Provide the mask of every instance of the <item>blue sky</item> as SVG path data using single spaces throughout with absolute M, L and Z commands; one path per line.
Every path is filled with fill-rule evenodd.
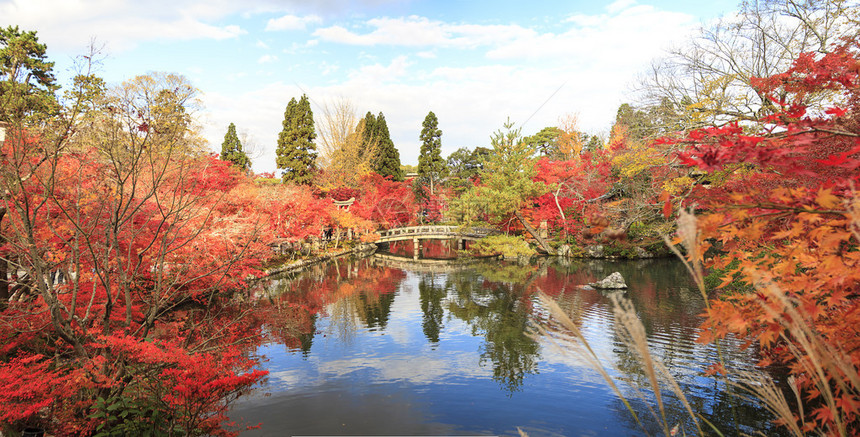
M 196 114 L 213 151 L 218 151 L 230 121 L 246 136 L 257 172 L 275 171 L 274 148 L 287 101 L 306 91 L 319 118 L 322 106 L 347 98 L 360 114 L 383 112 L 404 164 L 417 164 L 421 123 L 429 110 L 439 118 L 444 156 L 461 147 L 488 146 L 489 137 L 509 116 L 527 135 L 557 124 L 560 117 L 576 113 L 581 131 L 607 134 L 619 104 L 633 100 L 636 76 L 645 73 L 650 62 L 671 46 L 683 44 L 701 24 L 735 11 L 738 0 L 490 1 L 364 0 L 0 0 L 0 26 L 15 25 L 38 32 L 62 82 L 67 84 L 73 57 L 84 53 L 91 38 L 106 46 L 101 75 L 113 84 L 152 71 L 183 73 L 201 92 L 204 108 Z

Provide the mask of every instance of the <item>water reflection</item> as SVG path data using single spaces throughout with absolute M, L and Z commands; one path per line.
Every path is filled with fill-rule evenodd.
M 420 296 L 421 309 L 423 314 L 422 327 L 423 332 L 430 343 L 436 346 L 440 342 L 439 334 L 443 324 L 443 319 L 444 311 L 443 306 L 443 301 L 447 296 L 447 288 L 436 284 L 437 275 L 424 274 L 420 276 L 418 287 Z
M 473 269 L 451 273 L 446 279 L 445 288 L 453 292 L 447 308 L 450 314 L 469 324 L 473 335 L 482 336 L 485 340 L 480 350 L 481 364 L 489 363 L 493 370 L 493 377 L 508 393 L 521 389 L 525 375 L 536 373 L 540 347 L 527 333 L 529 326 L 531 303 L 527 291 L 535 275 L 535 268 L 531 266 L 503 265 L 495 263 L 479 263 Z
M 694 410 L 728 434 L 771 429 L 764 412 L 752 403 L 730 396 L 723 383 L 703 375 L 704 368 L 717 360 L 715 348 L 695 343 L 704 302 L 692 291 L 683 266 L 670 260 L 571 263 L 549 258 L 522 264 L 495 261 L 409 269 L 389 259 L 374 258 L 321 265 L 304 274 L 275 279 L 264 296 L 284 319 L 272 323 L 273 342 L 257 351 L 267 356 L 272 373 L 269 384 L 261 390 L 272 396 L 251 398 L 235 408 L 235 417 L 265 424 L 248 435 L 280 435 L 292 433 L 362 434 L 369 433 L 412 433 L 438 429 L 450 433 L 515 434 L 518 426 L 533 435 L 632 435 L 642 431 L 598 374 L 567 351 L 577 347 L 560 331 L 551 338 L 531 336 L 534 325 L 546 320 L 546 313 L 534 296 L 539 289 L 552 296 L 582 331 L 638 412 L 649 433 L 660 433 L 660 426 L 649 417 L 654 398 L 637 358 L 616 333 L 608 297 L 581 286 L 619 270 L 631 286 L 627 294 L 642 319 L 653 354 L 668 367 L 688 397 Z M 726 343 L 723 352 L 730 367 L 750 369 L 758 357 L 738 344 Z M 669 420 L 683 424 L 686 432 L 695 431 L 679 399 L 664 391 Z M 408 402 L 408 422 L 394 426 L 387 418 L 391 398 Z M 363 399 L 362 414 L 355 414 L 357 406 L 323 399 Z M 331 428 L 334 420 L 343 426 Z
M 419 245 L 418 258 L 425 259 L 442 259 L 453 260 L 458 257 L 458 240 L 451 239 L 449 240 L 420 240 Z M 414 243 L 410 240 L 406 241 L 398 241 L 385 244 L 384 247 L 385 252 L 398 256 L 413 258 L 415 255 Z M 467 248 L 471 242 L 466 241 Z

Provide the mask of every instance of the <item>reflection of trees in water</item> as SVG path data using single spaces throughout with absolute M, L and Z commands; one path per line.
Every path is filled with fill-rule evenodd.
M 298 342 L 297 348 L 302 351 L 303 356 L 307 357 L 310 352 L 312 346 L 315 333 L 316 322 L 318 317 L 315 313 L 309 316 L 309 327 L 297 333 L 295 337 Z
M 393 290 L 388 292 L 375 292 L 368 290 L 363 290 L 357 295 L 361 305 L 360 311 L 358 315 L 367 328 L 383 330 L 387 325 L 395 295 L 394 296 Z
M 613 369 L 613 376 L 624 381 L 622 389 L 639 412 L 648 432 L 659 434 L 659 425 L 650 418 L 649 407 L 656 408 L 645 373 L 635 355 L 614 332 L 611 305 L 607 296 L 596 290 L 582 289 L 582 285 L 601 279 L 614 271 L 620 271 L 630 286 L 627 294 L 643 323 L 653 356 L 667 366 L 696 411 L 728 435 L 735 433 L 734 423 L 744 423 L 774 432 L 767 422 L 766 413 L 752 404 L 730 396 L 721 382 L 703 375 L 706 366 L 717 361 L 716 351 L 711 347 L 695 343 L 703 302 L 692 288 L 682 264 L 669 260 L 655 260 L 640 262 L 569 262 L 553 259 L 543 259 L 533 263 L 480 262 L 468 269 L 451 271 L 445 275 L 421 273 L 418 284 L 423 333 L 431 344 L 438 346 L 446 312 L 469 325 L 473 335 L 483 337 L 484 341 L 479 350 L 482 365 L 492 365 L 494 380 L 511 394 L 522 387 L 526 375 L 538 373 L 539 344 L 527 335 L 530 323 L 543 317 L 539 307 L 535 311 L 532 296 L 539 289 L 554 297 L 561 307 L 584 332 L 597 335 L 607 357 L 604 366 Z M 402 270 L 375 266 L 363 261 L 340 261 L 281 284 L 281 293 L 273 298 L 276 302 L 297 306 L 311 316 L 324 309 L 329 312 L 333 329 L 347 342 L 361 324 L 372 329 L 384 329 L 389 321 L 394 295 L 406 275 Z M 757 361 L 754 351 L 741 349 L 740 344 L 731 343 L 724 345 L 723 354 L 729 367 L 749 368 Z M 309 349 L 316 318 L 293 314 L 301 332 L 290 331 L 295 347 Z M 688 417 L 679 399 L 663 390 L 668 420 L 680 422 Z M 639 429 L 619 401 L 616 410 L 623 420 L 631 420 L 631 429 Z M 688 433 L 694 429 L 689 421 L 683 424 Z M 633 394 L 637 389 L 644 393 L 644 400 Z M 741 428 L 741 432 L 751 433 L 755 430 Z
M 315 330 L 316 314 L 327 312 L 330 317 L 330 329 L 343 341 L 349 343 L 354 336 L 356 328 L 360 323 L 371 329 L 384 329 L 388 322 L 395 292 L 406 275 L 402 270 L 370 265 L 367 260 L 346 259 L 326 264 L 318 264 L 299 274 L 288 274 L 270 280 L 266 298 L 277 309 L 269 323 L 270 328 L 276 328 L 280 342 L 292 349 L 309 349 Z
M 524 266 L 494 263 L 481 265 L 473 271 L 465 271 L 449 274 L 446 288 L 453 290 L 453 297 L 449 300 L 448 310 L 454 316 L 468 323 L 475 335 L 482 334 L 486 341 L 481 349 L 481 363 L 490 362 L 493 368 L 493 379 L 500 383 L 505 389 L 512 393 L 520 389 L 525 375 L 537 373 L 537 363 L 539 359 L 539 345 L 526 334 L 530 316 L 530 300 L 525 291 L 535 270 L 533 266 Z
M 426 240 L 422 241 L 422 246 L 421 255 L 423 258 L 438 259 L 457 259 L 457 240 L 453 239 L 449 239 L 447 240 Z
M 491 311 L 486 319 L 483 328 L 487 339 L 482 354 L 482 360 L 489 360 L 493 363 L 493 378 L 512 392 L 520 389 L 524 376 L 530 373 L 537 373 L 537 364 L 539 348 L 538 343 L 525 334 L 528 327 L 528 313 L 522 309 L 522 301 L 515 299 L 513 294 L 503 292 L 500 299 L 495 300 L 490 307 Z
M 358 312 L 360 311 L 358 302 L 354 295 L 350 296 L 346 296 L 336 300 L 327 307 L 328 312 L 329 324 L 328 333 L 335 336 L 346 345 L 351 344 L 355 336 L 356 330 L 359 323 Z
M 561 260 L 552 260 L 552 267 L 559 275 L 570 278 L 579 286 L 602 279 L 615 271 L 620 272 L 630 287 L 626 295 L 633 303 L 648 334 L 676 330 L 678 326 L 698 326 L 702 320 L 699 316 L 703 311 L 704 303 L 699 293 L 689 291 L 694 289 L 694 285 L 688 273 L 679 261 L 672 259 L 653 259 L 630 261 L 587 260 L 568 262 Z
M 431 274 L 421 274 L 418 286 L 421 309 L 423 314 L 422 327 L 423 332 L 432 345 L 438 345 L 439 341 L 439 334 L 443 324 L 444 309 L 442 301 L 447 295 L 447 288 L 436 284 L 437 275 Z

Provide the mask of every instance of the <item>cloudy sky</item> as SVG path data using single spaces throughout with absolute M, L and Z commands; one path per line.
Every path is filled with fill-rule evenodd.
M 349 99 L 360 114 L 383 112 L 404 164 L 417 164 L 421 123 L 431 109 L 438 117 L 445 157 L 459 147 L 488 146 L 489 136 L 510 117 L 527 135 L 554 124 L 565 114 L 578 114 L 581 131 L 606 134 L 619 104 L 632 99 L 631 88 L 639 74 L 668 47 L 682 43 L 703 23 L 736 10 L 737 0 L 555 0 L 549 1 L 461 0 L 0 0 L 0 26 L 18 25 L 25 30 L 37 30 L 62 83 L 68 83 L 73 57 L 84 53 L 93 37 L 107 55 L 99 73 L 113 84 L 152 71 L 183 73 L 202 92 L 204 107 L 198 116 L 213 150 L 218 150 L 230 121 L 254 144 L 254 170 L 275 171 L 274 150 L 286 103 L 306 92 L 320 115 L 322 106 L 341 98 Z

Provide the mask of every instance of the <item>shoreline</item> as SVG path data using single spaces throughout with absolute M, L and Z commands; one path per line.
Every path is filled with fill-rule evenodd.
M 278 274 L 287 273 L 291 273 L 322 262 L 348 255 L 355 254 L 372 254 L 377 250 L 377 246 L 372 243 L 363 243 L 351 248 L 345 248 L 337 251 L 314 256 L 310 258 L 301 260 L 286 264 L 282 264 L 271 267 L 264 270 L 264 275 L 256 279 L 264 279 Z

